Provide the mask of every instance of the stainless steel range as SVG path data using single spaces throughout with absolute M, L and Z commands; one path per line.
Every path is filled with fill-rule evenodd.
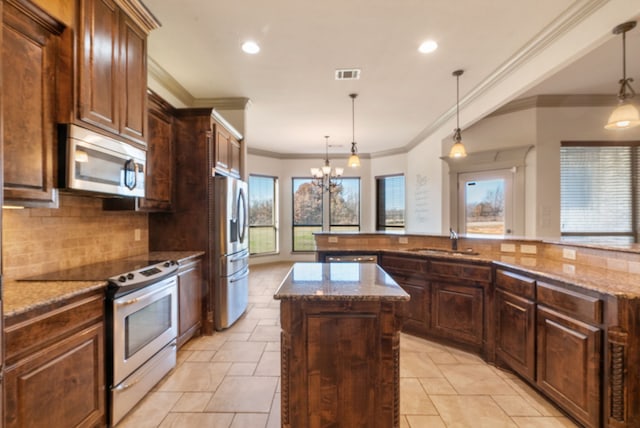
M 26 280 L 108 280 L 106 295 L 107 331 L 107 378 L 110 426 L 116 425 L 127 413 L 159 380 L 176 365 L 177 309 L 177 273 L 178 265 L 175 261 L 160 260 L 122 259 L 114 261 L 99 263 L 29 278 Z
M 176 365 L 176 343 L 178 318 L 177 281 L 176 273 L 178 266 L 173 260 L 153 264 L 109 278 L 109 285 L 107 291 L 107 319 L 109 324 L 107 344 L 109 360 L 112 365 L 108 371 L 109 387 L 110 418 L 112 426 L 117 424 L 146 393 Z

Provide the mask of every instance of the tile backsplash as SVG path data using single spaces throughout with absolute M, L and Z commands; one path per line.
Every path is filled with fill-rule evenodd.
M 60 198 L 60 209 L 39 209 L 3 210 L 2 232 L 2 252 L 3 274 L 6 279 L 15 279 L 102 261 L 112 260 L 148 252 L 148 214 L 129 211 L 102 211 L 102 199 L 62 194 Z M 140 239 L 136 241 L 135 237 L 139 234 Z

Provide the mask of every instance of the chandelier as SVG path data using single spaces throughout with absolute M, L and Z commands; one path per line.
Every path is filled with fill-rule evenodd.
M 332 168 L 328 156 L 328 140 L 329 136 L 325 136 L 325 156 L 324 165 L 319 168 L 311 168 L 310 171 L 313 178 L 312 183 L 325 191 L 333 192 L 341 183 L 341 177 L 344 171 L 344 168 Z

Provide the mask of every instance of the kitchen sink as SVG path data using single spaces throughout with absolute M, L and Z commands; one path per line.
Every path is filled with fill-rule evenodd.
M 463 256 L 475 256 L 480 254 L 475 252 L 471 249 L 463 250 L 454 250 L 439 248 L 412 248 L 407 251 L 414 252 L 421 254 L 440 255 Z

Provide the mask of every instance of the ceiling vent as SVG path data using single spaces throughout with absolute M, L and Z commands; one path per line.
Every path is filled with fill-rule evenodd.
M 361 72 L 361 70 L 359 69 L 337 69 L 335 72 L 335 80 L 359 80 Z

